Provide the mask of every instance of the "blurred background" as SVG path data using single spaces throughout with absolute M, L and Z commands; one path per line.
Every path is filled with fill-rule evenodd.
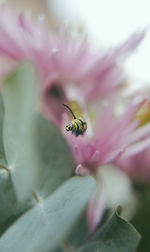
M 56 16 L 59 22 L 60 23 L 67 19 L 70 22 L 76 27 L 79 25 L 83 26 L 88 35 L 89 39 L 93 41 L 97 46 L 111 46 L 120 43 L 137 30 L 139 30 L 145 27 L 150 26 L 150 17 L 149 13 L 150 3 L 148 0 L 129 0 L 125 1 L 119 0 L 111 0 L 113 1 L 105 0 L 63 0 L 61 2 L 61 4 L 59 0 L 49 0 L 48 3 L 51 10 Z M 150 59 L 150 34 L 148 34 L 147 37 L 138 50 L 138 52 L 130 58 L 126 65 L 127 71 L 136 78 L 146 82 L 150 81 L 149 71 Z
M 124 1 L 120 0 L 60 0 L 8 0 L 4 1 L 0 0 L 2 4 L 7 2 L 15 8 L 31 9 L 34 17 L 40 14 L 46 15 L 47 19 L 47 24 L 50 29 L 57 29 L 62 23 L 66 22 L 75 29 L 77 29 L 86 34 L 95 47 L 96 48 L 105 48 L 117 45 L 127 39 L 133 33 L 146 27 L 150 27 L 150 0 L 128 0 Z M 129 80 L 131 92 L 137 89 L 142 91 L 144 86 L 150 86 L 150 32 L 148 32 L 147 36 L 136 51 L 127 60 L 125 64 L 125 71 Z M 110 169 L 107 175 L 104 172 L 104 176 L 106 187 L 106 194 L 110 201 L 110 206 L 114 206 L 120 203 L 124 204 L 124 199 L 132 208 L 133 204 L 136 208 L 136 201 L 134 197 L 129 179 L 124 175 L 118 172 L 117 175 Z M 150 185 L 134 185 L 141 203 L 136 214 L 132 220 L 133 223 L 139 232 L 142 233 L 143 238 L 138 251 L 142 252 L 150 251 L 149 239 L 150 219 Z M 129 216 L 133 212 L 133 209 L 131 209 Z M 111 179 L 111 188 L 109 188 L 110 181 Z
M 150 27 L 150 17 L 149 13 L 150 3 L 148 0 L 111 0 L 113 1 L 105 0 L 60 0 L 12 0 L 0 0 L 0 3 L 8 3 L 15 7 L 19 8 L 32 9 L 33 16 L 35 17 L 40 14 L 43 14 L 47 16 L 47 21 L 49 26 L 54 28 L 56 28 L 66 21 L 76 29 L 81 29 L 88 37 L 96 47 L 103 47 L 105 48 L 116 45 L 122 42 L 126 39 L 133 33 L 146 27 Z M 148 33 L 146 39 L 142 43 L 136 53 L 132 55 L 126 63 L 125 69 L 130 76 L 130 77 L 134 77 L 134 86 L 140 87 L 142 81 L 142 84 L 149 85 L 150 79 L 149 71 L 150 59 L 150 33 Z

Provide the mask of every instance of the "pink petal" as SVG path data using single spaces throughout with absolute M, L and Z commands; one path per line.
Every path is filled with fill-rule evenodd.
M 127 149 L 123 154 L 123 158 L 130 158 L 128 157 L 133 156 L 141 152 L 147 148 L 150 147 L 150 138 L 148 138 L 144 140 L 134 144 L 127 148 Z
M 149 136 L 150 132 L 150 123 L 147 123 L 147 124 L 141 127 L 140 127 L 134 131 L 130 137 L 129 138 L 127 142 L 129 144 L 136 143 L 134 142 L 138 141 L 143 138 Z
M 81 164 L 77 165 L 77 166 L 75 170 L 76 175 L 90 175 L 90 173 L 87 169 L 82 166 L 82 164 Z
M 146 35 L 148 28 L 146 28 L 142 30 L 133 34 L 124 44 L 119 47 L 118 47 L 114 53 L 114 56 L 117 57 L 121 55 L 125 55 L 129 53 L 131 51 L 132 51 L 139 45 Z
M 115 162 L 118 158 L 119 160 L 119 157 L 123 154 L 121 153 L 125 153 L 124 152 L 127 147 L 127 146 L 125 143 L 122 147 L 121 145 L 121 148 L 118 149 L 109 154 L 105 160 L 105 163 L 110 163 Z

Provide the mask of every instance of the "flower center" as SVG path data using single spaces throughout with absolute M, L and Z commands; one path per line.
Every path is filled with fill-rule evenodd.
M 142 126 L 150 122 L 150 104 L 146 104 L 143 108 L 142 107 L 138 113 L 137 112 L 136 118 L 140 120 L 140 126 Z
M 48 95 L 49 95 L 56 99 L 63 99 L 64 98 L 64 94 L 63 89 L 59 86 L 61 85 L 55 84 L 50 88 L 49 92 L 48 90 Z

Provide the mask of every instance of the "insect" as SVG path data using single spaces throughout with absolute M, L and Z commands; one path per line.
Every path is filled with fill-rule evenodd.
M 76 136 L 81 135 L 83 135 L 87 128 L 87 123 L 81 118 L 77 118 L 74 114 L 70 107 L 65 104 L 61 104 L 64 106 L 70 111 L 74 119 L 68 124 L 66 126 L 66 131 L 72 131 L 72 135 L 74 132 Z

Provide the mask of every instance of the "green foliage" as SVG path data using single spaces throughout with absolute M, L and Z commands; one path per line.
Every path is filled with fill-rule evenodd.
M 104 225 L 101 229 L 97 231 L 97 232 L 91 240 L 83 247 L 79 250 L 77 251 L 82 252 L 90 252 L 88 251 L 97 252 L 126 252 L 132 252 L 136 249 L 140 239 L 140 235 L 139 234 L 131 224 L 130 224 L 122 218 L 120 216 L 120 208 L 118 208 L 116 212 L 113 215 Z
M 56 127 L 42 116 L 38 114 L 38 137 L 39 155 L 41 159 L 42 173 L 41 180 L 39 184 L 37 189 L 41 196 L 44 197 L 48 196 L 50 194 L 54 191 L 65 181 L 73 175 L 73 165 L 71 153 L 69 148 L 61 134 Z
M 150 212 L 150 184 L 138 185 L 140 184 L 136 185 L 136 191 L 137 189 L 140 204 L 139 205 L 136 214 L 133 219 L 132 222 L 139 231 L 141 233 L 142 237 L 141 241 L 138 247 L 137 252 L 145 252 L 150 251 Z
M 4 165 L 4 167 L 8 165 L 7 164 L 4 148 L 3 143 L 3 125 L 4 113 L 4 109 L 3 102 L 1 94 L 0 95 L 0 168 L 3 168 Z
M 8 230 L 2 237 L 0 241 L 0 251 L 6 252 L 13 251 L 18 252 L 23 251 L 21 252 L 43 251 L 41 252 L 51 251 L 61 243 L 65 238 L 65 234 L 71 227 L 77 219 L 79 215 L 83 210 L 90 196 L 94 189 L 95 185 L 95 181 L 90 177 L 75 177 L 66 182 L 66 183 L 51 196 L 40 202 L 35 207 L 30 210 L 25 214 L 13 225 Z
M 24 64 L 7 78 L 3 86 L 2 95 L 0 98 L 0 175 L 0 223 L 0 227 L 7 227 L 6 219 L 13 220 L 21 213 L 32 206 L 34 203 L 32 191 L 36 191 L 43 197 L 48 196 L 68 178 L 73 174 L 73 168 L 71 154 L 65 141 L 57 129 L 48 121 L 41 116 L 36 110 L 38 100 L 38 83 L 36 79 L 33 67 L 29 64 Z M 6 228 L 0 228 L 0 233 Z
M 117 211 L 108 222 L 95 234 L 91 240 L 85 240 L 87 236 L 88 230 L 86 219 L 86 209 L 88 201 L 95 188 L 95 180 L 91 177 L 73 177 L 73 163 L 70 149 L 58 129 L 50 122 L 43 117 L 38 110 L 39 96 L 39 84 L 35 76 L 34 67 L 30 64 L 22 64 L 13 74 L 8 77 L 3 85 L 2 94 L 0 97 L 0 233 L 1 237 L 0 242 L 0 252 L 31 252 L 35 251 L 40 252 L 61 251 L 65 250 L 68 242 L 70 247 L 78 251 L 125 252 L 135 251 L 139 238 L 138 234 L 132 226 L 120 217 Z
M 4 108 L 1 94 L 0 97 L 0 234 L 4 232 L 4 231 L 9 225 L 16 217 L 21 212 L 22 212 L 21 206 L 18 205 L 18 203 L 15 190 L 12 181 L 9 170 L 8 171 L 8 166 L 4 149 L 3 138 L 3 130 L 4 112 Z
M 24 200 L 27 200 L 38 183 L 39 179 L 39 174 L 41 169 L 40 165 L 40 161 L 37 154 L 37 116 L 35 112 L 35 108 L 37 100 L 37 88 L 35 88 L 36 81 L 33 67 L 27 64 L 23 64 L 17 71 L 7 78 L 3 85 L 2 94 L 4 105 L 3 137 L 4 148 L 9 170 L 10 170 L 12 181 L 14 185 L 18 200 L 24 202 Z

